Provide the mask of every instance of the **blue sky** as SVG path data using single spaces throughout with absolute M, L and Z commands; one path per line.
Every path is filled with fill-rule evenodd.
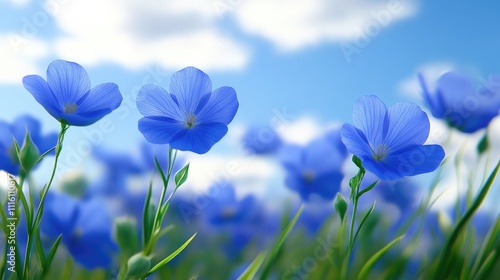
M 188 65 L 196 66 L 209 74 L 215 87 L 230 86 L 236 88 L 241 108 L 230 128 L 237 130 L 249 125 L 267 125 L 273 117 L 273 111 L 285 109 L 298 121 L 308 117 L 320 130 L 333 122 L 350 122 L 352 103 L 361 95 L 376 94 L 389 105 L 399 101 L 413 101 L 421 104 L 414 84 L 416 71 L 424 71 L 432 81 L 443 69 L 456 68 L 477 77 L 500 72 L 497 58 L 500 47 L 500 4 L 496 1 L 439 1 L 395 0 L 391 1 L 261 0 L 169 1 L 161 4 L 157 1 L 101 1 L 53 0 L 40 3 L 28 0 L 1 0 L 0 5 L 0 119 L 9 121 L 21 114 L 33 114 L 43 121 L 45 131 L 55 131 L 59 126 L 21 85 L 23 75 L 36 74 L 44 76 L 47 65 L 54 59 L 64 59 L 78 62 L 86 68 L 94 85 L 105 82 L 116 82 L 125 98 L 125 108 L 108 116 L 115 128 L 99 144 L 120 149 L 128 149 L 143 138 L 136 129 L 139 116 L 133 101 L 137 90 L 144 83 L 158 83 L 167 87 L 172 73 Z M 73 143 L 85 138 L 95 127 L 71 130 L 68 140 Z M 230 153 L 231 144 L 226 139 L 210 153 Z M 379 15 L 390 13 L 387 25 L 373 25 Z M 347 60 L 343 51 L 347 45 L 357 49 Z M 367 37 L 369 42 L 360 47 L 359 36 Z M 396 12 L 390 10 L 390 4 L 399 7 Z M 20 41 L 17 52 L 13 38 Z

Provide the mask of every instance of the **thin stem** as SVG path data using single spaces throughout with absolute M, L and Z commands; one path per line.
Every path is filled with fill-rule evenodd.
M 23 279 L 28 279 L 30 254 L 32 243 L 32 239 L 38 235 L 34 235 L 33 232 L 38 232 L 40 223 L 42 217 L 44 202 L 47 194 L 53 181 L 57 167 L 59 157 L 62 150 L 62 146 L 64 138 L 66 132 L 70 126 L 61 122 L 61 130 L 58 136 L 58 141 L 55 150 L 55 156 L 53 168 L 48 183 L 42 189 L 40 200 L 36 214 L 36 215 L 32 222 L 29 226 L 31 230 L 28 230 L 28 234 L 26 250 L 25 258 L 23 275 Z M 45 256 L 40 256 L 41 261 Z
M 348 238 L 348 242 L 346 258 L 344 259 L 342 267 L 342 274 L 341 272 L 342 279 L 348 279 L 348 273 L 350 258 L 355 243 L 354 234 L 355 223 L 358 206 L 359 197 L 360 191 L 359 193 L 361 183 L 365 173 L 365 170 L 361 167 L 356 176 L 351 179 L 351 182 L 355 182 L 351 187 L 351 193 L 350 197 L 353 203 L 353 208 L 350 225 Z
M 175 162 L 177 154 L 177 150 L 173 150 L 170 146 L 169 148 L 168 159 L 167 174 L 163 184 L 164 184 L 155 216 L 153 224 L 153 228 L 152 235 L 150 240 L 150 244 L 146 245 L 145 251 L 146 255 L 150 255 L 153 245 L 152 241 L 156 239 L 154 237 L 157 233 L 161 227 L 161 222 L 163 219 L 163 217 L 160 217 L 163 206 L 163 203 L 165 199 L 166 192 L 168 188 L 168 183 L 170 179 L 173 170 L 173 166 Z

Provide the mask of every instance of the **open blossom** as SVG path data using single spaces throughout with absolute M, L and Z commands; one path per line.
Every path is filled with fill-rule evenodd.
M 122 98 L 117 85 L 113 83 L 106 83 L 98 85 L 92 88 L 88 74 L 82 66 L 76 63 L 62 60 L 56 60 L 49 64 L 47 71 L 47 81 L 37 75 L 28 75 L 23 78 L 23 82 L 24 86 L 33 96 L 47 111 L 51 115 L 60 122 L 75 126 L 86 126 L 94 123 L 120 106 Z
M 85 201 L 81 201 L 62 193 L 49 192 L 47 196 L 41 227 L 41 232 L 48 237 L 55 238 L 62 234 L 62 242 L 67 248 L 75 260 L 87 269 L 104 268 L 110 267 L 113 263 L 113 255 L 118 248 L 113 239 L 112 234 L 112 229 L 113 223 L 111 217 L 103 209 L 103 202 L 95 199 Z
M 137 105 L 139 112 L 145 117 L 139 120 L 138 128 L 144 136 L 147 141 L 156 144 L 169 144 L 174 149 L 204 154 L 227 133 L 229 123 L 233 120 L 239 105 L 234 88 L 224 86 L 212 91 L 212 85 L 209 76 L 195 67 L 187 67 L 173 74 L 170 83 L 169 92 L 157 85 L 146 85 L 142 87 L 137 97 Z
M 438 80 L 434 92 L 428 89 L 423 76 L 419 74 L 419 79 L 423 92 L 423 96 L 433 116 L 446 121 L 448 125 L 466 133 L 472 133 L 480 129 L 487 127 L 491 120 L 499 114 L 500 108 L 500 74 L 490 76 L 489 80 L 477 87 L 467 76 L 457 72 L 445 72 Z
M 353 107 L 353 116 L 354 126 L 350 124 L 344 124 L 341 131 L 342 140 L 349 151 L 361 160 L 364 168 L 383 180 L 394 180 L 400 178 L 434 171 L 441 163 L 445 154 L 443 148 L 438 145 L 423 145 L 429 136 L 430 124 L 427 115 L 417 105 L 407 102 L 400 102 L 389 108 L 376 96 L 365 96 L 358 99 Z
M 308 200 L 312 194 L 317 195 L 326 200 L 332 200 L 339 190 L 343 177 L 342 166 L 346 158 L 345 147 L 338 145 L 339 129 L 330 132 L 323 137 L 314 140 L 303 147 L 295 145 L 287 145 L 280 150 L 282 164 L 286 171 L 286 176 L 285 183 L 288 188 L 299 193 L 303 200 Z M 333 137 L 336 132 L 337 136 Z

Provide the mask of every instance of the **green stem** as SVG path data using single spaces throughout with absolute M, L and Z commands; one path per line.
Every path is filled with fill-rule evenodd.
M 61 123 L 61 130 L 58 136 L 57 144 L 55 150 L 55 156 L 53 168 L 48 182 L 42 189 L 40 200 L 36 214 L 35 218 L 32 221 L 28 226 L 31 230 L 28 230 L 28 236 L 27 241 L 25 258 L 23 275 L 23 279 L 28 279 L 29 275 L 29 269 L 30 253 L 33 241 L 32 239 L 38 235 L 34 235 L 34 232 L 38 232 L 40 223 L 42 217 L 44 202 L 47 194 L 53 181 L 57 167 L 59 157 L 62 150 L 62 146 L 64 138 L 66 132 L 70 126 L 67 124 Z M 39 256 L 41 261 L 45 256 Z
M 177 150 L 173 150 L 170 146 L 169 148 L 168 159 L 167 173 L 166 178 L 161 178 L 165 180 L 163 180 L 163 187 L 158 206 L 156 211 L 154 220 L 153 225 L 152 235 L 150 239 L 150 243 L 145 246 L 144 251 L 147 256 L 150 254 L 154 245 L 155 239 L 155 235 L 159 232 L 161 228 L 161 224 L 163 220 L 162 212 L 163 204 L 168 187 L 168 183 L 170 179 L 173 170 L 173 166 L 175 162 L 177 154 Z M 160 169 L 159 171 L 162 176 L 164 175 Z
M 351 217 L 348 239 L 347 253 L 345 258 L 343 262 L 342 268 L 341 279 L 348 279 L 348 273 L 350 258 L 355 243 L 354 234 L 355 223 L 358 206 L 359 196 L 360 198 L 360 191 L 359 193 L 361 183 L 365 173 L 365 170 L 361 167 L 356 176 L 351 179 L 351 182 L 353 182 L 353 185 L 351 185 L 351 193 L 350 197 L 353 203 L 353 211 Z

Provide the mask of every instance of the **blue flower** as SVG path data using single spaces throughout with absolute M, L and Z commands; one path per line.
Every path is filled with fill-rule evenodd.
M 310 195 L 316 194 L 326 200 L 331 200 L 340 189 L 340 185 L 343 178 L 342 167 L 346 157 L 345 149 L 336 145 L 336 143 L 331 141 L 333 136 L 329 135 L 326 137 L 322 137 L 313 141 L 304 147 L 293 145 L 284 146 L 281 151 L 281 160 L 283 165 L 287 172 L 285 182 L 287 187 L 299 193 L 303 200 L 308 200 Z
M 223 185 L 219 184 L 211 187 L 208 192 L 213 195 L 206 202 L 206 206 L 203 210 L 203 219 L 208 229 L 218 235 L 222 233 L 227 235 L 227 240 L 222 246 L 226 254 L 230 256 L 235 256 L 241 252 L 249 242 L 257 238 L 262 239 L 262 235 L 266 233 L 260 229 L 263 223 L 263 214 L 262 207 L 258 200 L 252 195 L 248 195 L 239 200 L 236 196 L 233 184 Z
M 472 133 L 482 128 L 486 128 L 492 119 L 499 114 L 500 106 L 500 75 L 494 75 L 480 87 L 476 87 L 468 77 L 458 72 L 446 72 L 438 79 L 436 87 L 434 91 L 429 91 L 422 75 L 419 75 L 419 79 L 423 92 L 423 96 L 433 116 L 446 121 L 448 125 L 466 133 Z
M 364 96 L 357 100 L 353 108 L 353 119 L 355 126 L 345 123 L 341 131 L 342 140 L 349 151 L 361 159 L 364 168 L 373 173 L 383 180 L 394 180 L 402 177 L 415 175 L 433 171 L 439 166 L 445 155 L 443 148 L 438 145 L 423 145 L 429 136 L 430 125 L 427 115 L 417 105 L 406 102 L 398 103 L 388 109 L 382 101 L 376 96 Z
M 105 204 L 98 200 L 81 201 L 64 194 L 57 194 L 50 191 L 46 198 L 43 216 L 41 223 L 41 232 L 49 237 L 55 238 L 62 233 L 62 241 L 65 245 L 75 260 L 87 269 L 91 270 L 99 267 L 106 268 L 111 266 L 113 261 L 113 253 L 117 251 L 117 246 L 112 238 L 112 220 L 104 210 Z
M 104 83 L 91 88 L 90 80 L 87 73 L 83 67 L 76 63 L 60 60 L 56 60 L 49 64 L 47 71 L 47 81 L 37 75 L 31 75 L 23 77 L 23 82 L 24 86 L 33 96 L 47 111 L 51 115 L 60 122 L 76 126 L 86 126 L 92 124 L 119 107 L 122 101 L 122 97 L 116 84 L 112 83 Z
M 268 127 L 256 128 L 258 127 L 251 127 L 246 133 L 243 138 L 243 142 L 244 148 L 253 154 L 270 154 L 275 152 L 281 147 L 282 143 L 281 139 L 277 133 L 273 130 Z
M 19 175 L 20 169 L 20 164 L 15 151 L 13 138 L 15 138 L 20 147 L 23 143 L 26 131 L 29 131 L 32 140 L 39 150 L 40 154 L 44 153 L 55 146 L 57 142 L 57 133 L 52 133 L 44 136 L 42 135 L 39 121 L 29 116 L 26 115 L 16 118 L 12 124 L 0 121 L 0 131 L 2 132 L 0 135 L 0 169 L 14 175 Z
M 141 88 L 137 98 L 137 108 L 144 117 L 139 122 L 138 127 L 148 142 L 159 144 L 170 144 L 172 148 L 185 151 L 190 151 L 200 154 L 204 154 L 227 133 L 227 126 L 233 119 L 239 106 L 235 90 L 230 87 L 222 87 L 212 91 L 211 79 L 202 71 L 193 67 L 187 67 L 173 74 L 171 78 L 169 92 L 156 85 L 146 85 Z

